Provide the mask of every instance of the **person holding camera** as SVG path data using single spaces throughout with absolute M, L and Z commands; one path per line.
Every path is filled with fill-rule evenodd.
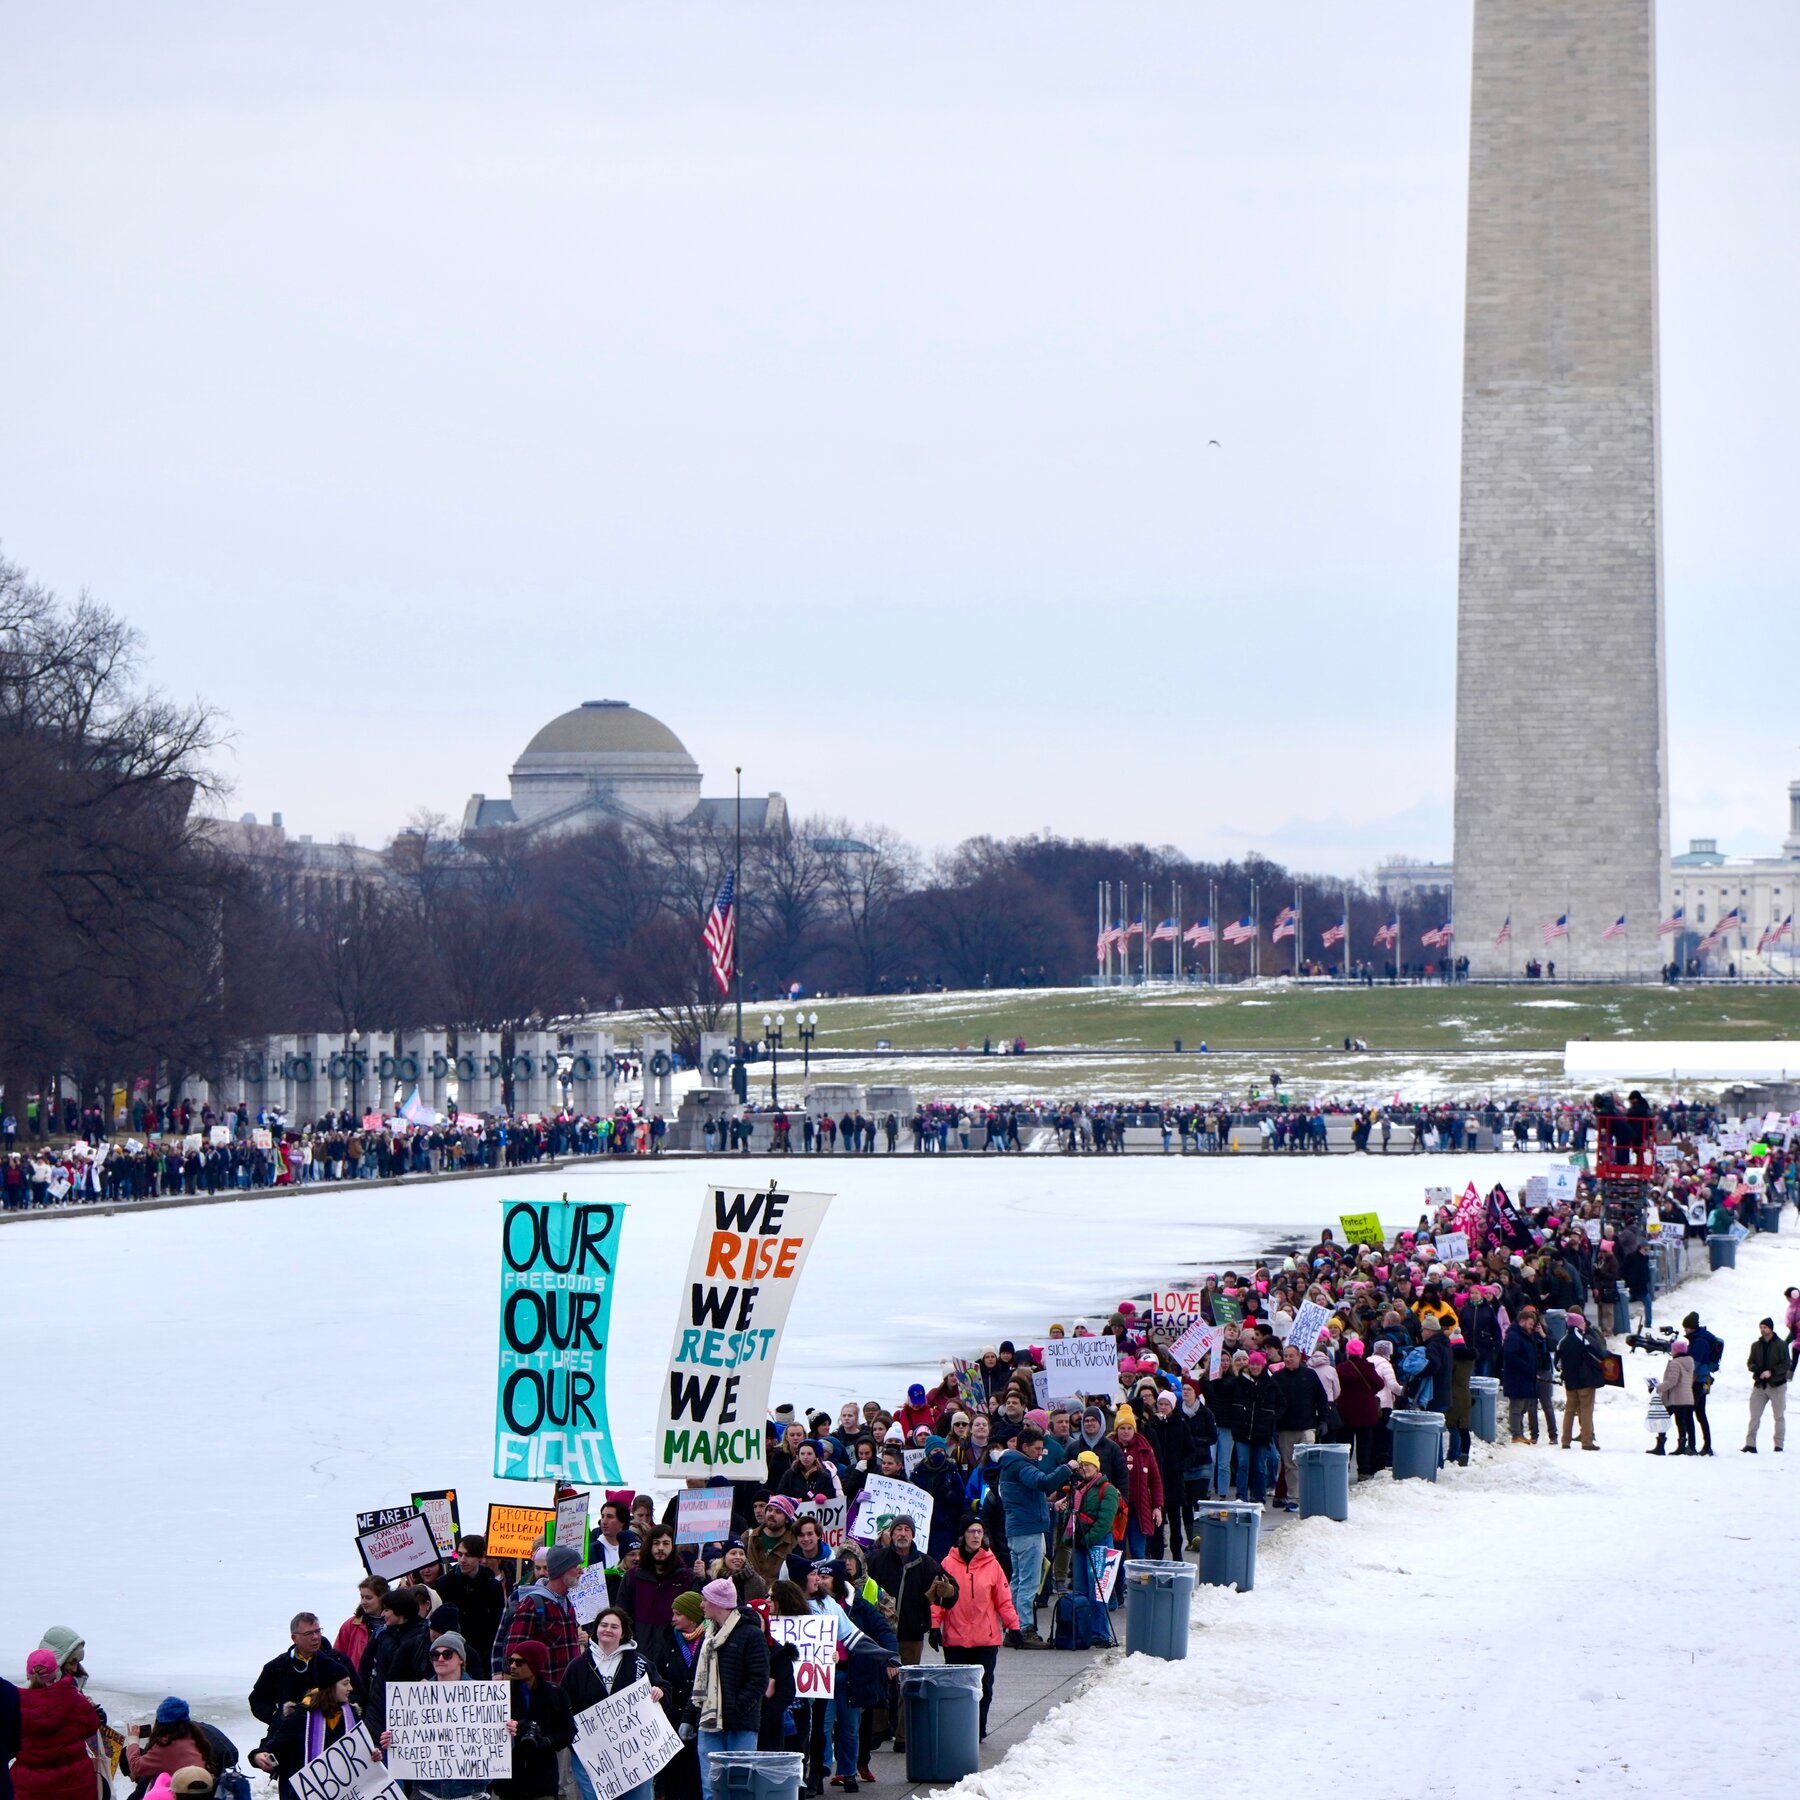
M 547 1681 L 548 1653 L 542 1644 L 529 1640 L 517 1644 L 508 1655 L 507 1676 L 510 1683 L 510 1730 L 514 1738 L 511 1777 L 497 1786 L 504 1800 L 554 1800 L 560 1787 L 559 1753 L 573 1745 L 573 1709 L 567 1692 Z

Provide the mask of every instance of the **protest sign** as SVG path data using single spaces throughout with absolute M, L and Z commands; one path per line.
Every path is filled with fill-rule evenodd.
M 389 1769 L 381 1763 L 365 1725 L 359 1724 L 315 1758 L 301 1766 L 289 1780 L 296 1800 L 405 1800 L 405 1792 Z
M 730 1538 L 733 1490 L 728 1488 L 684 1490 L 678 1495 L 676 1542 L 699 1545 L 723 1542 Z
M 1707 1208 L 1704 1200 L 1696 1199 L 1688 1201 L 1685 1208 L 1688 1224 L 1696 1226 L 1705 1226 L 1707 1217 Z M 1595 1241 L 1598 1241 L 1598 1221 L 1590 1221 L 1596 1226 Z
M 952 1371 L 956 1384 L 961 1405 L 970 1415 L 986 1409 L 986 1393 L 984 1381 L 978 1365 L 966 1359 L 956 1357 L 952 1362 Z
M 1045 1369 L 1052 1403 L 1100 1393 L 1111 1394 L 1117 1390 L 1117 1341 L 1110 1337 L 1053 1339 L 1045 1344 Z
M 1600 1243 L 1602 1232 L 1602 1220 L 1589 1218 L 1579 1221 L 1582 1229 L 1591 1242 L 1596 1244 Z
M 586 1627 L 604 1610 L 613 1604 L 606 1580 L 606 1564 L 596 1561 L 584 1570 L 568 1597 L 573 1614 L 578 1624 Z
M 358 1531 L 356 1542 L 368 1573 L 395 1583 L 403 1577 L 440 1560 L 441 1554 L 425 1516 L 409 1507 L 397 1521 Z
M 186 1133 L 182 1139 L 183 1154 L 200 1151 L 203 1141 L 201 1133 Z
M 556 1501 L 551 1542 L 574 1547 L 586 1562 L 591 1495 L 584 1491 L 568 1494 L 560 1494 Z
M 1435 1240 L 1439 1259 L 1446 1263 L 1461 1263 L 1469 1260 L 1470 1248 L 1466 1233 L 1458 1231 L 1442 1233 Z
M 546 1509 L 490 1503 L 487 1515 L 486 1539 L 488 1555 L 517 1559 L 530 1557 L 536 1543 L 546 1540 L 555 1518 L 554 1512 Z
M 1216 1377 L 1220 1371 L 1223 1342 L 1223 1327 L 1197 1322 L 1189 1327 L 1170 1347 L 1170 1354 L 1184 1372 L 1191 1371 L 1204 1357 L 1209 1363 L 1209 1377 Z
M 271 1130 L 266 1127 L 253 1127 L 251 1133 L 251 1142 L 254 1147 L 266 1150 L 272 1148 L 273 1139 Z M 128 1149 L 133 1148 L 128 1144 Z
M 1431 1209 L 1442 1206 L 1448 1206 L 1451 1202 L 1451 1190 L 1444 1186 L 1427 1186 L 1424 1191 L 1425 1207 Z
M 821 1540 L 827 1547 L 835 1550 L 841 1546 L 845 1538 L 847 1519 L 847 1502 L 842 1499 L 827 1500 L 813 1497 L 796 1500 L 795 1523 L 812 1516 L 818 1523 Z
M 1326 1306 L 1309 1300 L 1303 1303 L 1296 1313 L 1283 1347 L 1297 1347 L 1303 1356 L 1309 1355 L 1316 1345 L 1330 1315 Z
M 657 1702 L 651 1698 L 649 1681 L 642 1679 L 577 1714 L 574 1751 L 593 1783 L 597 1800 L 611 1800 L 650 1784 L 656 1774 L 679 1753 L 682 1743 Z
M 1577 1196 L 1581 1172 L 1570 1164 L 1553 1164 L 1543 1177 L 1546 1203 L 1572 1204 Z
M 388 1742 L 386 1750 L 387 1769 L 398 1780 L 431 1782 L 458 1780 L 489 1782 L 511 1778 L 510 1685 L 504 1681 L 467 1680 L 458 1682 L 389 1682 L 385 1689 Z
M 875 1475 L 867 1477 L 858 1498 L 857 1510 L 849 1535 L 865 1542 L 872 1542 L 891 1522 L 894 1517 L 904 1514 L 914 1519 L 916 1538 L 920 1544 L 928 1543 L 934 1506 L 933 1496 L 911 1482 Z
M 773 1369 L 780 1339 L 809 1250 L 831 1201 L 829 1194 L 707 1189 L 683 1292 L 666 1379 L 659 1399 L 654 1471 L 661 1476 L 685 1477 L 726 1473 L 739 1480 L 766 1477 L 765 1429 Z
M 447 1560 L 452 1556 L 461 1532 L 456 1491 L 448 1489 L 413 1493 L 412 1504 L 426 1517 L 434 1539 Z
M 927 1452 L 922 1448 L 908 1448 L 903 1450 L 903 1464 L 906 1476 L 910 1478 L 922 1463 Z
M 1379 1248 L 1385 1246 L 1385 1236 L 1377 1213 L 1360 1213 L 1349 1215 L 1340 1215 L 1340 1224 L 1346 1244 L 1367 1244 Z
M 796 1700 L 829 1699 L 834 1695 L 837 1641 L 835 1620 L 823 1615 L 793 1616 L 774 1615 L 767 1620 L 771 1641 L 795 1645 L 799 1655 L 793 1670 Z
M 1747 1132 L 1740 1130 L 1728 1130 L 1719 1133 L 1717 1141 L 1720 1149 L 1727 1153 L 1738 1153 L 1745 1150 L 1748 1142 Z
M 1181 1331 L 1202 1317 L 1201 1290 L 1172 1289 L 1153 1292 L 1149 1298 L 1150 1326 Z
M 1096 1596 L 1103 1605 L 1109 1601 L 1123 1561 L 1123 1553 L 1115 1549 L 1097 1547 L 1089 1552 Z
M 1243 1302 L 1237 1294 L 1222 1291 L 1214 1296 L 1213 1305 L 1215 1321 L 1222 1325 L 1240 1324 L 1244 1315 Z
M 212 1147 L 224 1147 L 229 1145 L 231 1141 L 231 1134 L 230 1129 L 222 1125 L 214 1125 L 209 1128 L 208 1141 Z
M 111 1727 L 103 1725 L 97 1735 L 98 1741 L 96 1754 L 109 1778 L 116 1777 L 125 1746 L 124 1736 Z
M 1550 1203 L 1549 1177 L 1543 1174 L 1528 1176 L 1522 1200 L 1528 1209 L 1535 1209 Z
M 1750 1234 L 1748 1230 L 1743 1224 L 1734 1221 L 1729 1228 L 1729 1235 L 1736 1241 L 1742 1243 Z
M 559 1201 L 534 1204 L 503 1202 L 500 1327 L 494 1473 L 503 1479 L 565 1481 L 593 1485 L 620 1479 L 606 1408 L 605 1359 L 613 1281 L 624 1207 Z
M 1048 1375 L 1043 1369 L 1033 1370 L 1032 1380 L 1035 1406 L 1040 1409 L 1048 1409 L 1050 1404 Z

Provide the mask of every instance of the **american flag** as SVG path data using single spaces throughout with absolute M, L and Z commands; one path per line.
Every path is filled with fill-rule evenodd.
M 1155 928 L 1151 935 L 1151 941 L 1173 941 L 1177 935 L 1177 922 L 1171 918 L 1163 921 Z
M 1099 935 L 1096 942 L 1096 951 L 1097 961 L 1104 961 L 1112 940 L 1110 931 L 1104 930 Z
M 1321 937 L 1322 947 L 1330 948 L 1346 939 L 1348 932 L 1348 920 L 1346 915 L 1335 924 L 1326 928 Z
M 1682 932 L 1685 925 L 1684 907 L 1676 906 L 1668 919 L 1662 922 L 1658 929 L 1659 936 Z
M 1494 946 L 1497 948 L 1509 942 L 1512 936 L 1510 912 L 1506 917 L 1494 940 Z
M 1210 916 L 1190 926 L 1183 935 L 1186 941 L 1197 947 L 1212 943 L 1214 939 L 1214 932 Z
M 1705 951 L 1717 947 L 1725 938 L 1731 929 L 1741 924 L 1740 910 L 1734 907 L 1730 912 L 1720 918 L 1713 929 L 1701 943 L 1698 949 Z
M 1377 929 L 1373 941 L 1376 946 L 1393 948 L 1397 946 L 1399 931 L 1399 918 L 1396 913 L 1388 922 Z
M 1620 915 L 1616 921 L 1603 930 L 1601 935 L 1603 941 L 1624 937 L 1627 931 L 1627 920 L 1626 915 Z
M 1454 935 L 1453 927 L 1449 922 L 1421 935 L 1421 945 L 1427 947 L 1448 947 Z
M 1791 911 L 1787 918 L 1778 924 L 1772 923 L 1759 940 L 1758 947 L 1758 954 L 1778 943 L 1792 932 L 1793 916 Z
M 710 958 L 712 970 L 722 993 L 729 993 L 732 985 L 735 947 L 735 871 L 727 874 L 716 898 L 703 931 L 703 941 Z
M 1568 918 L 1566 912 L 1553 921 L 1545 924 L 1542 929 L 1542 941 L 1547 945 L 1560 938 L 1567 938 L 1569 934 Z
M 1130 926 L 1124 933 L 1124 938 L 1128 939 L 1142 936 L 1144 931 L 1144 923 L 1141 917 L 1133 920 Z
M 1290 906 L 1282 909 L 1274 921 L 1272 932 L 1272 942 L 1278 942 L 1295 935 L 1296 927 L 1296 910 Z
M 1258 927 L 1249 914 L 1225 927 L 1223 933 L 1224 942 L 1234 944 L 1241 944 L 1255 939 L 1258 935 Z

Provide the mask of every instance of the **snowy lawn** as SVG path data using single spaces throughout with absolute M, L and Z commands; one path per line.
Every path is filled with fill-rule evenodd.
M 1800 1583 L 1800 1536 L 1794 1532 L 1800 1441 L 1776 1457 L 1766 1416 L 1759 1456 L 1742 1455 L 1749 1381 L 1743 1365 L 1760 1316 L 1782 1317 L 1782 1289 L 1800 1280 L 1800 1243 L 1789 1235 L 1743 1245 L 1737 1270 L 1691 1280 L 1657 1306 L 1660 1323 L 1696 1310 L 1727 1347 L 1710 1403 L 1716 1457 L 1668 1460 L 1646 1456 L 1645 1381 L 1663 1362 L 1628 1353 L 1626 1389 L 1604 1391 L 1595 1415 L 1600 1452 L 1476 1444 L 1470 1469 L 1446 1468 L 1437 1485 L 1380 1478 L 1352 1490 L 1350 1522 L 1288 1519 L 1262 1542 L 1253 1593 L 1197 1588 L 1187 1662 L 1124 1659 L 1053 1714 L 995 1768 L 950 1790 L 968 1800 L 1091 1800 L 1095 1794 L 1199 1792 L 1209 1771 L 1256 1769 L 1273 1754 L 1316 1784 L 1348 1776 L 1358 1791 L 1477 1800 L 1521 1794 L 1656 1800 L 1702 1794 L 1773 1800 L 1794 1791 L 1786 1670 Z

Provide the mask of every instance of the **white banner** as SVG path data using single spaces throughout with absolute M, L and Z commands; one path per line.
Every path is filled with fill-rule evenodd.
M 1191 1326 L 1169 1347 L 1170 1354 L 1184 1372 L 1190 1372 L 1204 1357 L 1208 1362 L 1208 1378 L 1217 1378 L 1221 1371 L 1224 1327 L 1198 1322 Z
M 672 1351 L 660 1398 L 655 1443 L 657 1475 L 682 1478 L 722 1473 L 739 1480 L 766 1477 L 765 1434 L 772 1374 L 781 1335 L 806 1258 L 832 1197 L 828 1194 L 708 1189 L 682 1295 Z
M 405 1792 L 389 1769 L 382 1765 L 365 1726 L 360 1724 L 294 1773 L 290 1783 L 297 1800 L 405 1800 Z
M 733 1490 L 729 1488 L 683 1490 L 678 1494 L 676 1542 L 700 1545 L 722 1543 L 731 1537 Z
M 357 1543 L 369 1574 L 396 1584 L 402 1577 L 441 1560 L 441 1553 L 434 1539 L 429 1522 L 422 1513 L 408 1508 L 400 1520 L 358 1532 Z
M 1045 1367 L 1051 1403 L 1082 1398 L 1089 1394 L 1115 1395 L 1118 1377 L 1116 1340 L 1110 1337 L 1052 1339 L 1044 1345 Z
M 1439 1235 L 1435 1241 L 1439 1259 L 1446 1263 L 1462 1263 L 1469 1260 L 1470 1251 L 1467 1235 L 1462 1232 L 1447 1232 Z
M 591 1777 L 599 1800 L 614 1800 L 649 1781 L 680 1752 L 681 1740 L 668 1723 L 660 1705 L 651 1698 L 649 1681 L 641 1680 L 575 1715 L 574 1752 Z
M 813 1497 L 796 1500 L 795 1524 L 808 1517 L 814 1518 L 818 1524 L 822 1543 L 829 1549 L 836 1550 L 842 1546 L 846 1533 L 848 1505 L 844 1499 L 825 1500 Z
M 1327 1308 L 1317 1302 L 1307 1301 L 1298 1309 L 1283 1348 L 1297 1347 L 1305 1357 L 1311 1353 L 1330 1316 Z
M 873 1542 L 895 1516 L 906 1514 L 914 1520 L 916 1539 L 921 1546 L 929 1541 L 934 1504 L 933 1496 L 910 1482 L 872 1475 L 867 1477 L 858 1498 L 850 1535 L 864 1543 Z
M 835 1688 L 837 1637 L 835 1620 L 825 1615 L 791 1616 L 775 1615 L 768 1622 L 772 1642 L 793 1644 L 800 1654 L 794 1667 L 795 1697 L 801 1701 L 832 1698 Z
M 511 1778 L 510 1687 L 506 1681 L 466 1680 L 459 1682 L 390 1682 L 386 1689 L 387 1728 L 390 1735 L 386 1753 L 387 1770 L 397 1779 L 428 1782 L 458 1780 L 490 1782 Z

